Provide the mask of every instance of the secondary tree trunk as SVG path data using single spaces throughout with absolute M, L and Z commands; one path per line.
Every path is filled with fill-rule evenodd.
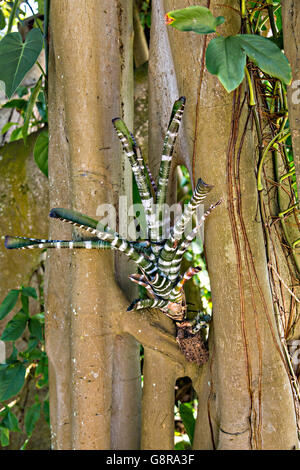
M 262 226 L 255 221 L 258 203 L 254 168 L 255 142 L 247 106 L 243 101 L 245 92 L 244 87 L 229 96 L 214 77 L 208 74 L 204 67 L 204 55 L 208 38 L 201 37 L 193 33 L 184 33 L 168 28 L 169 39 L 173 60 L 152 61 L 151 71 L 159 85 L 155 87 L 153 101 L 160 111 L 155 111 L 157 115 L 162 112 L 160 105 L 170 93 L 162 79 L 170 72 L 170 63 L 175 69 L 179 94 L 188 97 L 184 121 L 189 149 L 189 154 L 179 153 L 176 163 L 184 164 L 190 169 L 194 169 L 194 178 L 202 177 L 206 182 L 215 186 L 207 203 L 222 197 L 224 202 L 209 218 L 205 231 L 205 248 L 211 282 L 213 303 L 213 327 L 210 339 L 211 346 L 209 371 L 199 393 L 206 398 L 206 408 L 209 418 L 199 422 L 194 444 L 195 448 L 242 449 L 260 448 L 267 449 L 291 449 L 298 444 L 293 397 L 286 364 L 276 328 Z M 200 2 L 211 8 L 215 16 L 223 15 L 227 18 L 223 30 L 225 35 L 239 33 L 240 16 L 229 7 L 239 8 L 239 2 L 224 2 L 222 6 L 216 1 Z M 153 2 L 154 12 L 164 6 L 164 12 L 190 5 L 188 1 L 158 0 Z M 205 413 L 201 402 L 199 419 L 203 419 Z M 212 437 L 209 444 L 206 436 Z M 185 54 L 177 53 L 184 50 Z
M 126 186 L 122 168 L 124 160 L 110 120 L 117 116 L 132 119 L 132 92 L 127 92 L 132 84 L 132 69 L 127 62 L 132 61 L 132 4 L 128 1 L 86 1 L 74 4 L 71 0 L 59 1 L 53 0 L 51 4 L 50 30 L 49 91 L 49 116 L 50 138 L 49 162 L 51 207 L 70 207 L 95 217 L 99 204 L 110 203 L 115 205 L 121 188 Z M 51 420 L 53 447 L 57 449 L 82 449 L 135 448 L 139 445 L 139 414 L 132 398 L 140 394 L 138 346 L 134 340 L 126 338 L 115 341 L 113 332 L 119 315 L 125 311 L 128 304 L 117 285 L 114 276 L 112 254 L 107 252 L 49 253 L 46 331 L 50 373 Z M 72 234 L 68 225 L 53 221 L 51 228 L 51 237 L 70 239 Z M 113 390 L 123 394 L 127 412 L 111 416 L 112 403 L 116 403 Z M 115 377 L 120 377 L 118 384 L 112 383 L 113 371 Z M 119 427 L 120 419 L 122 423 L 121 431 L 115 432 Z M 132 429 L 129 438 L 126 431 Z

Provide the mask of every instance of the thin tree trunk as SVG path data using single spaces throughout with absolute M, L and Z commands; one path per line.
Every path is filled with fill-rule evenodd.
M 125 88 L 132 80 L 132 69 L 128 67 L 127 58 L 132 56 L 132 23 L 131 2 L 126 1 L 86 1 L 74 4 L 71 0 L 55 1 L 51 1 L 51 27 L 49 97 L 50 142 L 49 159 L 52 206 L 70 207 L 95 217 L 99 204 L 117 201 L 123 176 L 122 160 L 119 143 L 113 131 L 112 118 L 128 113 L 132 104 L 132 96 L 124 93 Z M 114 416 L 113 426 L 121 428 L 116 439 L 116 432 L 112 432 L 118 444 L 111 442 L 111 405 L 113 400 L 112 381 L 115 326 L 128 305 L 114 279 L 112 253 L 87 252 L 53 253 L 49 256 L 47 314 L 46 322 L 47 344 L 50 366 L 50 400 L 53 447 L 59 449 L 106 449 L 125 446 L 127 429 L 133 415 L 137 418 L 130 439 L 131 449 L 139 446 L 139 418 L 136 413 L 136 403 L 131 398 L 139 393 L 140 383 L 133 381 L 123 389 L 121 383 L 118 389 L 127 403 L 128 416 Z M 117 376 L 123 367 L 123 359 L 139 346 L 135 343 L 125 341 L 123 353 L 116 347 L 118 358 L 114 365 Z M 53 238 L 71 238 L 70 228 L 53 221 L 51 232 Z M 124 384 L 133 375 L 127 365 L 123 371 Z M 125 17 L 129 22 L 124 25 Z

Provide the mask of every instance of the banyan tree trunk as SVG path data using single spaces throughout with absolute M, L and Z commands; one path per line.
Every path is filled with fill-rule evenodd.
M 118 141 L 113 133 L 112 118 L 120 115 L 130 123 L 132 119 L 132 62 L 132 5 L 130 1 L 88 1 L 78 2 L 53 0 L 51 4 L 49 76 L 49 117 L 50 139 L 49 162 L 51 207 L 70 207 L 95 217 L 99 205 L 106 203 L 115 204 L 119 191 L 125 186 L 124 179 L 130 172 L 121 170 L 124 163 Z M 139 414 L 135 400 L 140 394 L 139 348 L 132 336 L 116 336 L 119 316 L 125 312 L 128 304 L 115 280 L 112 253 L 94 251 L 49 254 L 49 266 L 47 280 L 47 307 L 46 332 L 50 369 L 51 422 L 53 447 L 57 449 L 88 449 L 135 448 L 139 446 Z M 72 233 L 68 226 L 54 222 L 51 225 L 51 237 L 71 239 Z M 126 412 L 116 412 L 121 403 L 126 403 Z M 121 402 L 114 395 L 122 396 Z

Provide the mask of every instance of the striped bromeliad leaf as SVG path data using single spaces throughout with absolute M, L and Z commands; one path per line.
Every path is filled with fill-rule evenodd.
M 185 105 L 185 98 L 181 97 L 174 104 L 163 145 L 161 162 L 157 185 L 155 182 L 144 160 L 140 149 L 134 137 L 120 118 L 113 119 L 113 124 L 131 165 L 145 212 L 149 236 L 147 240 L 141 240 L 134 242 L 126 240 L 109 227 L 103 225 L 95 219 L 74 210 L 61 208 L 55 208 L 51 210 L 50 217 L 69 223 L 86 231 L 96 238 L 81 240 L 53 240 L 39 239 L 11 236 L 6 236 L 5 245 L 7 249 L 32 249 L 36 248 L 73 249 L 108 249 L 117 250 L 121 252 L 137 264 L 141 274 L 134 274 L 130 276 L 131 281 L 145 288 L 149 299 L 135 299 L 128 308 L 128 312 L 134 309 L 157 308 L 174 320 L 179 322 L 185 319 L 187 308 L 183 287 L 186 282 L 199 272 L 199 267 L 190 268 L 183 276 L 179 275 L 183 254 L 197 235 L 199 227 L 211 212 L 220 202 L 213 204 L 201 218 L 196 227 L 186 236 L 185 227 L 191 220 L 197 209 L 213 187 L 199 179 L 190 202 L 185 207 L 182 215 L 171 230 L 169 238 L 165 240 L 161 240 L 161 230 L 162 222 L 154 211 L 160 209 L 166 201 L 167 188 L 174 147 Z

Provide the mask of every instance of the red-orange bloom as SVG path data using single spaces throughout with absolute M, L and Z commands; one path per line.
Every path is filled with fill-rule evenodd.
M 166 13 L 165 16 L 165 24 L 168 25 L 172 24 L 173 23 L 175 19 L 170 16 L 169 17 L 169 13 Z

